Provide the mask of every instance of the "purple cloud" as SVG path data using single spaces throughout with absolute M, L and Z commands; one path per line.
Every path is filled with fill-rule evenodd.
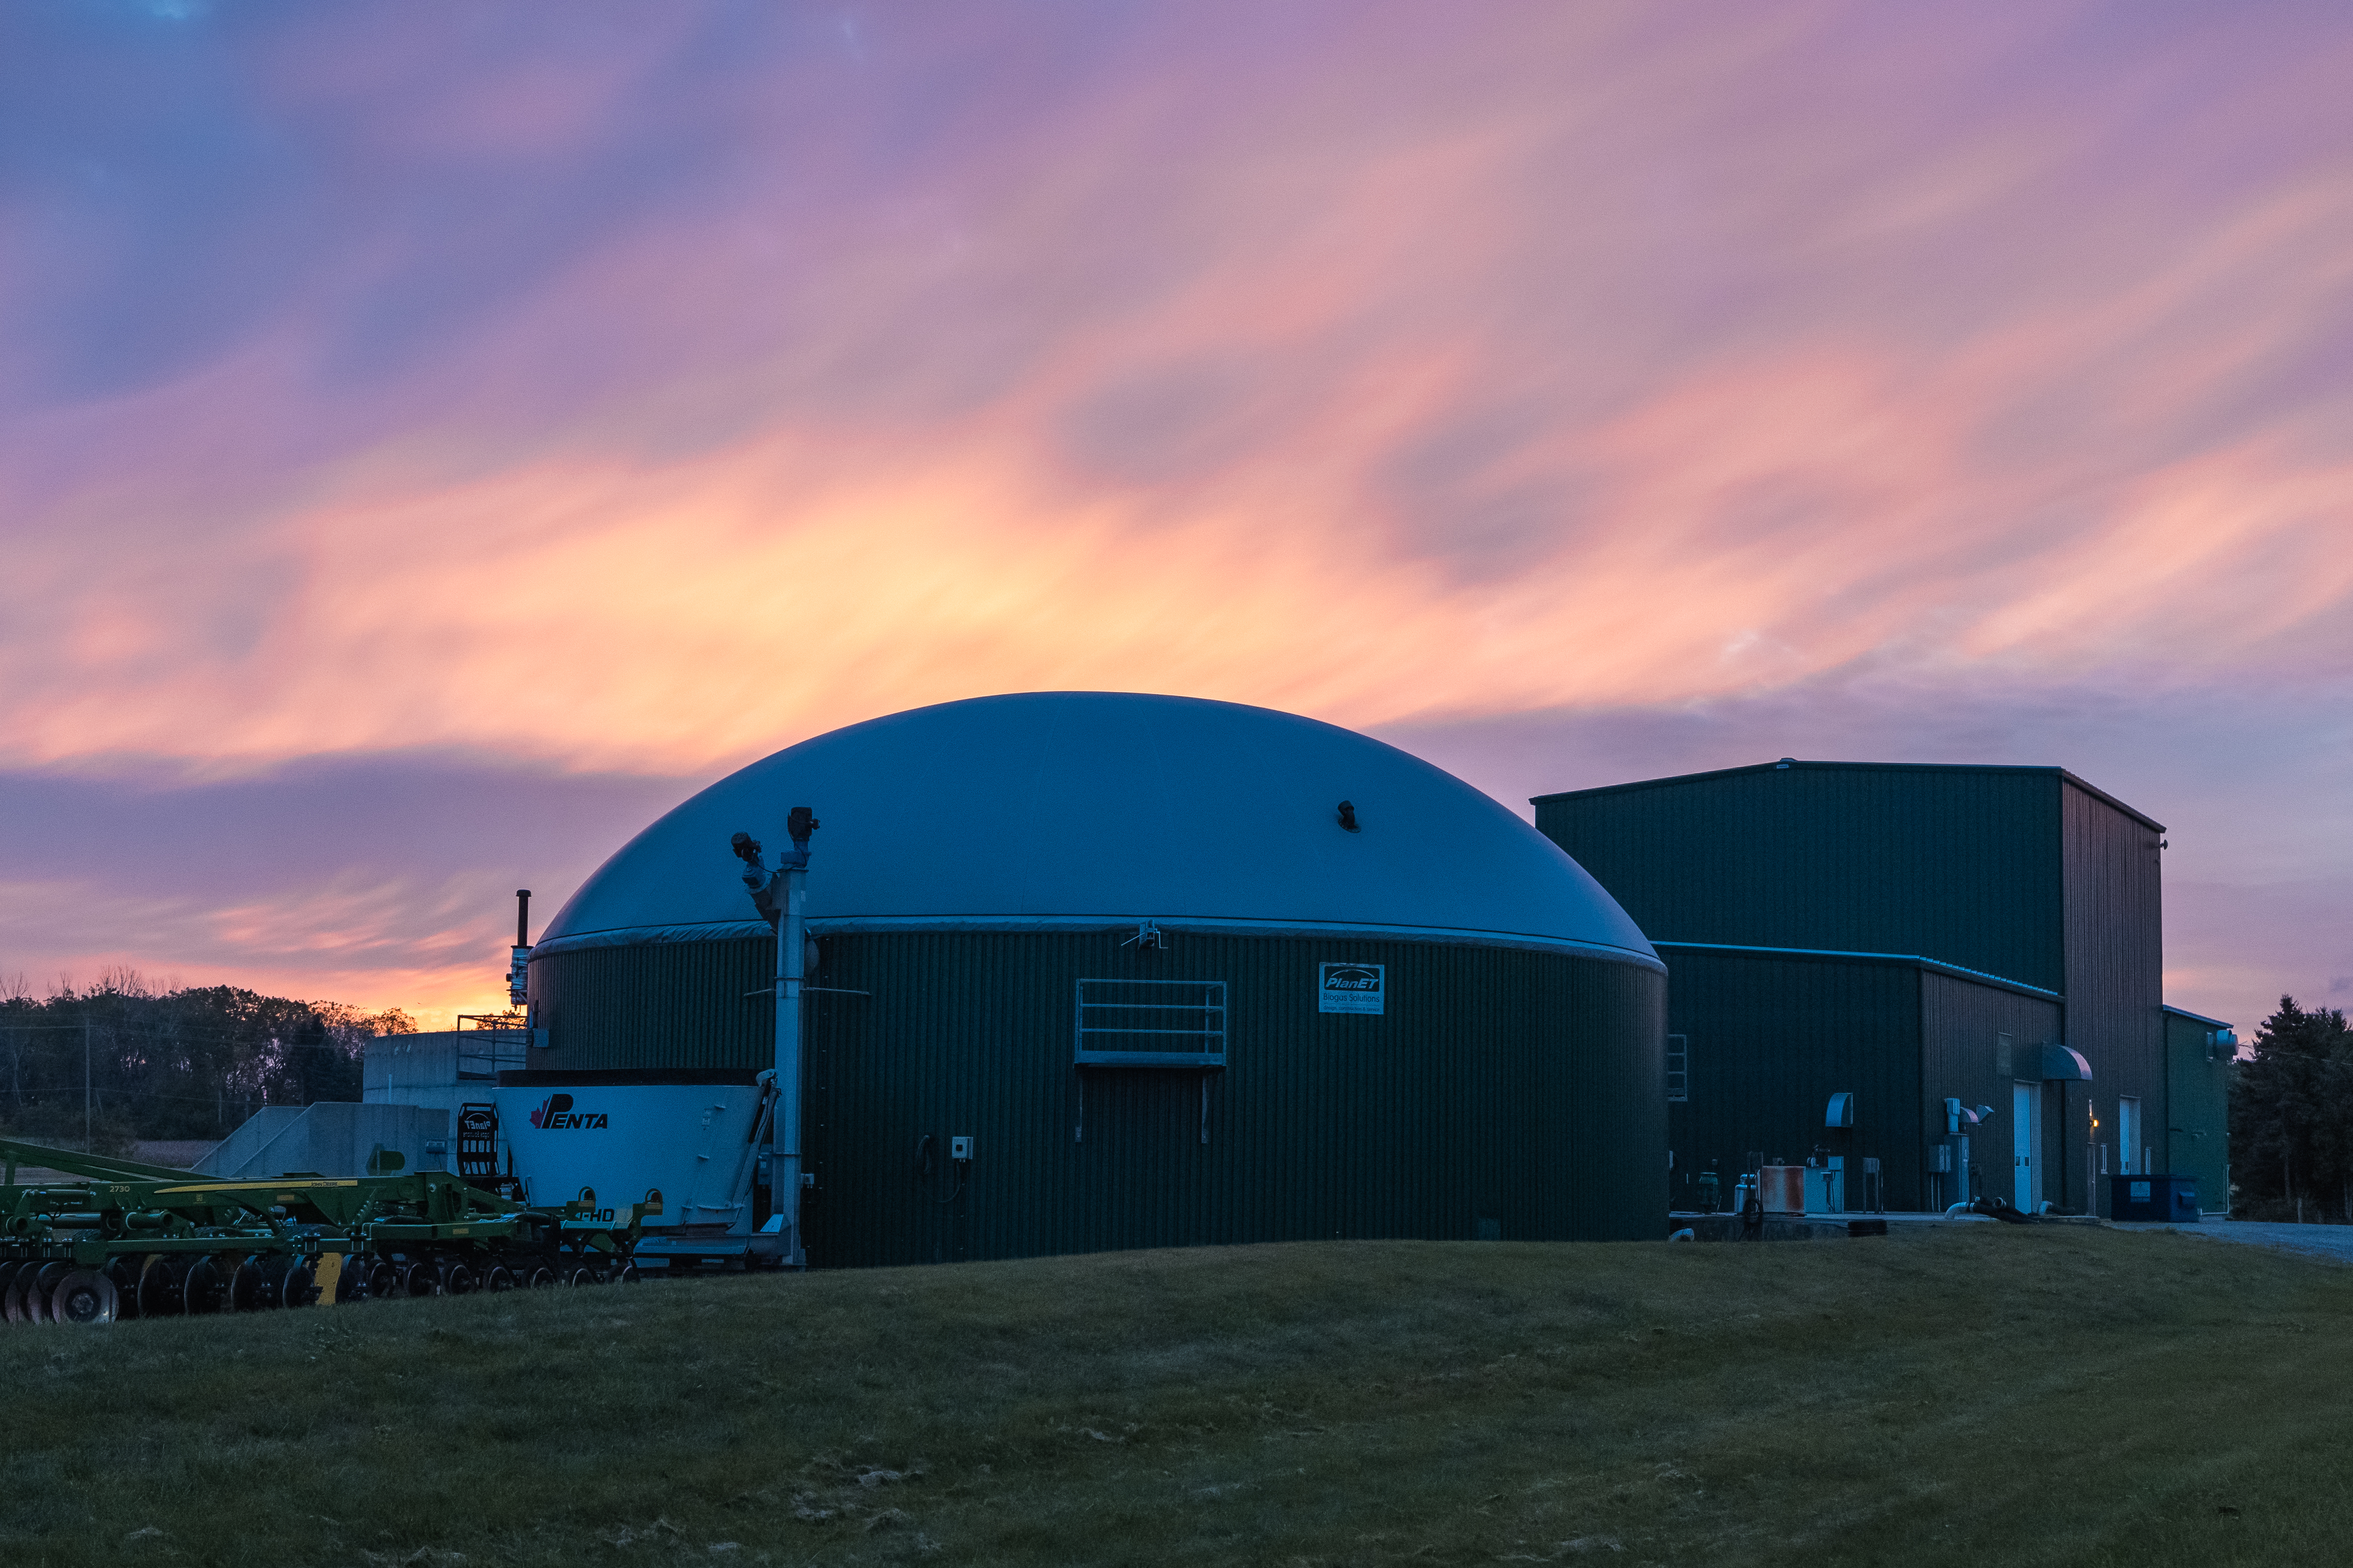
M 476 774 L 417 757 L 501 757 L 560 830 L 577 780 L 644 779 L 657 794 L 829 725 L 925 700 L 1032 686 L 1138 686 L 1261 701 L 1426 741 L 1512 797 L 1579 782 L 1527 758 L 1632 775 L 1793 750 L 2061 762 L 2186 829 L 2179 973 L 2218 1008 L 2353 966 L 2306 941 L 2329 897 L 2275 861 L 2341 859 L 2340 764 L 2353 647 L 2350 204 L 2343 196 L 2353 25 L 2332 8 L 2089 5 L 1936 12 L 1823 3 L 1689 18 L 1639 6 L 985 5 L 937 14 L 710 5 L 665 6 L 23 5 L 0 15 L 0 760 L 22 808 L 0 877 L 84 916 L 5 933 L 0 969 L 108 956 L 334 976 L 452 974 L 480 867 Z M 79 837 L 81 780 L 114 812 L 243 847 L 147 922 L 47 847 Z M 337 794 L 310 770 L 406 782 L 363 798 L 382 832 L 301 841 Z M 2281 889 L 2269 968 L 2232 932 Z M 436 799 L 397 868 L 372 845 Z M 555 865 L 586 867 L 612 845 L 540 843 Z M 272 789 L 280 838 L 241 837 Z M 125 786 L 126 757 L 183 782 Z

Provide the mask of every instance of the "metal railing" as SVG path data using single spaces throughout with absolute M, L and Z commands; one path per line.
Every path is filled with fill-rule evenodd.
M 1077 982 L 1074 1061 L 1080 1065 L 1132 1067 L 1224 1068 L 1227 1049 L 1227 984 L 1220 981 L 1181 981 L 1082 979 Z
M 501 1070 L 520 1069 L 527 1065 L 527 1050 L 533 1037 L 531 1030 L 518 1024 L 508 1024 L 501 1016 L 460 1015 L 458 1020 L 458 1050 L 456 1070 L 459 1080 L 494 1080 Z

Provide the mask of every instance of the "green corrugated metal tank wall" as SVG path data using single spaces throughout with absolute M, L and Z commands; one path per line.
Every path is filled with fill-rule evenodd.
M 1168 933 L 1166 950 L 1138 950 L 1133 928 L 1058 933 L 891 932 L 825 936 L 813 984 L 871 995 L 818 994 L 810 1003 L 805 1081 L 807 1161 L 817 1181 L 806 1219 L 811 1258 L 828 1264 L 892 1264 L 1130 1247 L 1325 1237 L 1635 1239 L 1656 1237 L 1664 1211 L 1664 1109 L 1658 1093 L 1664 984 L 1655 971 L 1593 958 L 1465 944 Z M 772 939 L 587 948 L 535 963 L 533 984 L 567 1068 L 765 1067 L 773 1061 Z M 1229 987 L 1229 1066 L 1222 1071 L 1072 1067 L 1073 1004 L 1079 978 L 1223 980 Z M 1380 1016 L 1318 1012 L 1317 967 L 1324 962 L 1386 964 L 1388 1001 Z M 916 1140 L 978 1139 L 968 1187 L 916 1175 Z M 597 1021 L 572 1032 L 575 1009 Z
M 773 1064 L 774 934 L 755 922 L 725 847 L 731 828 L 774 833 L 788 805 L 813 804 L 821 818 L 809 873 L 809 919 L 819 953 L 803 1071 L 810 1192 L 804 1233 L 813 1263 L 880 1264 L 1172 1245 L 1345 1237 L 1605 1239 L 1660 1237 L 1666 1209 L 1662 965 L 1606 892 L 1517 816 L 1426 763 L 1333 726 L 1237 705 L 1105 693 L 1050 693 L 945 704 L 818 736 L 719 782 L 641 833 L 573 897 L 529 957 L 529 994 L 547 1069 L 764 1068 Z M 1139 978 L 1226 983 L 1229 1027 L 1223 1069 L 1078 1067 L 1074 1062 L 1078 982 Z M 1385 965 L 1386 1010 L 1376 1016 L 1319 1011 L 1318 967 L 1324 963 Z M 916 1169 L 919 1139 L 977 1141 L 966 1184 Z M 1166 945 L 1135 940 L 1150 920 Z

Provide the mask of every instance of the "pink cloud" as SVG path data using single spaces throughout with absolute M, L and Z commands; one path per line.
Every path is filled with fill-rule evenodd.
M 1134 687 L 1262 701 L 1364 726 L 1749 700 L 1867 668 L 1925 686 L 2200 691 L 2353 675 L 2353 389 L 2340 369 L 2353 337 L 2353 127 L 2337 107 L 2353 31 L 2326 14 L 2235 18 L 2093 5 L 1936 14 L 1819 4 L 1678 21 L 1642 8 L 1219 8 L 1161 14 L 798 14 L 578 9 L 565 26 L 384 6 L 195 31 L 131 86 L 103 30 L 34 38 L 58 87 L 24 82 L 23 180 L 0 187 L 0 759 L 64 768 L 139 754 L 219 771 L 416 746 L 494 751 L 554 767 L 699 774 L 834 724 L 923 701 L 1038 686 Z

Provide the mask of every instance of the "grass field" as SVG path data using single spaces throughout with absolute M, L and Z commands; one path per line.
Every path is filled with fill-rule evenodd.
M 0 1332 L 0 1563 L 36 1564 L 613 1564 L 690 1563 L 2342 1563 L 2353 1552 L 2352 1269 L 2168 1235 L 1984 1226 L 1863 1240 L 1756 1246 L 1338 1243 L 548 1291 L 209 1320 Z

